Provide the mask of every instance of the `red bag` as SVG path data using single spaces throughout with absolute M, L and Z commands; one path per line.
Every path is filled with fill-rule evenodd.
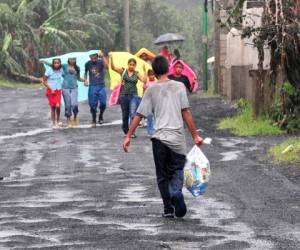
M 109 101 L 109 106 L 119 105 L 118 104 L 120 103 L 119 98 L 120 100 L 120 95 L 122 87 L 122 84 L 118 84 L 117 87 L 116 85 L 112 91 Z
M 123 80 L 126 72 L 125 68 L 121 76 L 121 83 L 114 87 L 114 89 L 112 91 L 111 95 L 109 99 L 109 104 L 110 108 L 112 106 L 119 105 L 120 103 L 120 96 L 123 85 Z

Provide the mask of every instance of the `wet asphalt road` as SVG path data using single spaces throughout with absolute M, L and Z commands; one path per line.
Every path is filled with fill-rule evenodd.
M 106 125 L 92 130 L 86 126 L 76 129 L 50 130 L 49 125 L 49 117 L 47 103 L 41 91 L 23 90 L 0 90 L 0 176 L 5 177 L 0 183 L 0 249 L 247 249 L 299 249 L 300 239 L 300 197 L 299 190 L 300 166 L 273 166 L 265 153 L 270 146 L 282 141 L 284 137 L 243 138 L 233 136 L 225 131 L 217 131 L 215 127 L 216 121 L 220 118 L 233 113 L 229 105 L 219 98 L 191 98 L 198 127 L 203 130 L 203 136 L 213 138 L 213 145 L 202 148 L 211 162 L 212 176 L 207 193 L 204 197 L 194 198 L 185 191 L 189 212 L 184 220 L 167 220 L 160 217 L 162 206 L 156 184 L 150 141 L 147 139 L 145 129 L 139 129 L 137 139 L 132 142 L 131 154 L 125 155 L 121 149 L 122 135 L 120 127 L 120 108 L 109 109 L 106 115 Z M 81 104 L 80 109 L 81 124 L 88 124 L 90 118 L 87 104 Z

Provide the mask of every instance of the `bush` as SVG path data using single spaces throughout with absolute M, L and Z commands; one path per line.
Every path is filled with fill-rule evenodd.
M 289 82 L 285 82 L 281 90 L 280 97 L 276 99 L 272 107 L 270 116 L 278 125 L 280 127 L 284 129 L 289 133 L 296 132 L 294 131 L 300 130 L 300 92 L 293 86 Z
M 253 115 L 253 110 L 249 102 L 244 99 L 240 99 L 235 105 L 238 111 L 238 115 L 234 117 L 230 118 L 226 118 L 221 121 L 218 125 L 218 129 L 229 129 L 235 134 L 241 136 L 274 135 L 279 135 L 285 132 L 281 130 L 278 126 L 272 125 L 272 120 L 266 116 L 262 116 L 255 119 Z

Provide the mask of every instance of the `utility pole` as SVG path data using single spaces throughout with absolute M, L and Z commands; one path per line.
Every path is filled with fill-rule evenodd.
M 203 77 L 202 75 L 203 86 L 203 90 L 206 91 L 208 90 L 208 68 L 207 64 L 208 54 L 208 40 L 207 21 L 207 0 L 201 0 L 202 4 L 202 9 L 201 7 L 202 16 L 201 14 L 202 20 L 201 36 L 202 38 L 202 71 Z
M 123 0 L 123 5 L 124 23 L 124 46 L 126 51 L 130 52 L 130 11 L 129 0 Z

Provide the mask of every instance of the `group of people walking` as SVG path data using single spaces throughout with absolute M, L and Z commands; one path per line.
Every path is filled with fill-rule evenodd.
M 127 152 L 132 138 L 136 138 L 135 131 L 143 119 L 147 119 L 148 124 L 147 129 L 148 134 L 151 138 L 158 185 L 164 205 L 163 217 L 172 218 L 185 216 L 187 210 L 182 192 L 183 182 L 183 170 L 185 162 L 186 147 L 183 122 L 185 122 L 196 144 L 201 145 L 203 140 L 198 134 L 192 118 L 187 93 L 192 89 L 188 78 L 181 74 L 184 66 L 180 60 L 173 62 L 176 71 L 173 75 L 169 75 L 169 66 L 170 60 L 169 55 L 165 50 L 163 55 L 156 56 L 152 62 L 152 70 L 147 71 L 144 63 L 142 73 L 136 70 L 137 62 L 134 58 L 129 59 L 127 68 L 116 67 L 112 54 L 106 59 L 102 52 L 90 55 L 90 59 L 85 65 L 84 79 L 80 78 L 80 69 L 76 63 L 76 58 L 69 58 L 67 65 L 61 64 L 61 59 L 55 59 L 45 73 L 43 84 L 47 89 L 46 93 L 51 111 L 52 127 L 57 128 L 60 124 L 60 112 L 61 96 L 63 96 L 65 104 L 65 115 L 70 126 L 72 115 L 76 123 L 78 112 L 78 88 L 77 81 L 84 82 L 84 85 L 89 87 L 88 94 L 88 100 L 92 117 L 92 127 L 96 127 L 98 108 L 99 110 L 98 123 L 102 124 L 104 120 L 104 113 L 106 109 L 107 94 L 105 86 L 105 73 L 109 66 L 109 60 L 113 71 L 121 75 L 122 86 L 120 96 L 120 104 L 122 112 L 122 128 L 125 137 L 123 145 L 124 151 Z M 138 97 L 137 82 L 142 81 L 144 85 L 144 94 L 143 98 Z M 144 52 L 140 57 L 147 63 L 151 62 Z
M 65 107 L 65 115 L 67 119 L 67 125 L 70 126 L 78 124 L 77 116 L 79 112 L 78 105 L 78 81 L 83 82 L 85 86 L 89 86 L 88 94 L 88 98 L 92 120 L 92 127 L 96 127 L 97 117 L 97 110 L 99 107 L 99 116 L 98 121 L 101 125 L 104 121 L 103 116 L 106 106 L 107 95 L 105 85 L 105 73 L 108 68 L 108 62 L 101 51 L 99 54 L 95 53 L 90 55 L 90 60 L 85 65 L 84 79 L 80 77 L 80 69 L 76 62 L 76 58 L 69 58 L 67 64 L 62 64 L 60 58 L 54 58 L 51 65 L 45 62 L 49 67 L 46 71 L 42 82 L 46 89 L 46 94 L 51 112 L 52 127 L 57 128 L 63 124 L 60 121 L 61 96 L 63 96 Z M 73 115 L 73 124 L 71 118 Z
M 85 65 L 84 79 L 80 77 L 80 69 L 76 62 L 76 58 L 69 58 L 67 64 L 62 64 L 59 58 L 54 58 L 51 65 L 44 61 L 49 67 L 46 71 L 43 79 L 43 83 L 47 90 L 46 93 L 51 111 L 52 128 L 57 128 L 63 124 L 60 122 L 61 104 L 61 96 L 63 96 L 65 107 L 65 116 L 67 120 L 67 126 L 71 127 L 78 125 L 78 121 L 77 117 L 79 112 L 78 105 L 78 81 L 83 82 L 88 88 L 88 99 L 92 120 L 92 127 L 96 127 L 97 121 L 100 125 L 104 123 L 104 115 L 107 105 L 107 91 L 105 85 L 105 75 L 109 65 L 108 59 L 111 61 L 112 70 L 120 74 L 122 83 L 122 87 L 120 99 L 120 104 L 122 112 L 122 130 L 126 136 L 129 126 L 135 115 L 141 99 L 138 95 L 137 86 L 138 80 L 144 83 L 143 89 L 144 91 L 156 82 L 153 70 L 146 71 L 145 64 L 143 67 L 143 72 L 136 71 L 137 61 L 133 58 L 129 59 L 127 68 L 116 67 L 111 52 L 107 60 L 101 51 L 99 54 L 95 53 L 90 55 L 90 60 Z M 179 60 L 176 66 L 176 75 L 169 75 L 169 78 L 184 83 L 189 91 L 190 87 L 189 79 L 181 74 L 183 66 Z M 147 118 L 147 134 L 151 137 L 153 130 L 153 116 L 150 112 Z M 147 63 L 152 63 L 146 53 L 142 53 L 139 57 Z M 97 119 L 98 109 L 99 114 Z

